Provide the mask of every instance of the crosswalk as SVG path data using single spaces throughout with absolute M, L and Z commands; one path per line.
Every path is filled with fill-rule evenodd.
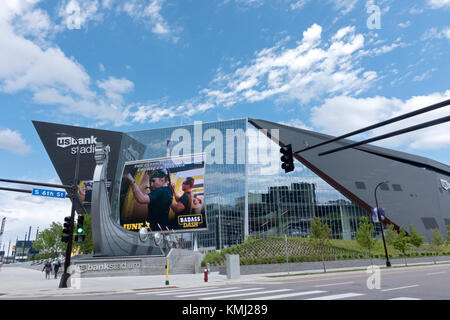
M 307 290 L 301 291 L 288 288 L 278 289 L 280 288 L 264 288 L 263 286 L 251 287 L 246 287 L 232 286 L 228 287 L 220 286 L 212 286 L 208 287 L 191 288 L 177 289 L 163 289 L 156 291 L 140 292 L 135 295 L 146 296 L 150 299 L 157 297 L 167 299 L 173 298 L 184 299 L 213 300 L 240 299 L 238 300 L 275 300 L 279 299 L 292 300 L 302 299 L 307 300 L 333 300 L 352 299 L 358 297 L 362 297 L 366 295 L 365 293 L 351 292 L 333 293 L 323 290 Z M 388 300 L 417 300 L 416 298 L 406 297 L 395 297 Z

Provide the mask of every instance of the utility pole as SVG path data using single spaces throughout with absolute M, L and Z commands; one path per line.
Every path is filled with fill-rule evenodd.
M 375 188 L 374 194 L 375 198 L 377 214 L 381 230 L 382 237 L 384 248 L 386 260 L 386 265 L 387 267 L 391 267 L 391 263 L 389 260 L 389 256 L 387 250 L 387 248 L 384 235 L 383 226 L 381 219 L 380 210 L 378 205 L 377 192 L 376 194 L 378 187 L 379 187 L 384 184 L 386 184 L 390 181 L 383 181 L 385 182 L 380 182 Z
M 72 187 L 71 188 L 70 196 L 72 203 L 70 221 L 69 230 L 69 234 L 66 251 L 64 267 L 64 271 L 61 277 L 59 288 L 67 288 L 67 281 L 70 276 L 68 269 L 70 265 L 71 257 L 73 242 L 73 238 L 75 211 L 75 201 L 79 200 L 77 192 L 78 178 L 79 173 L 80 151 L 80 146 L 78 140 L 72 136 L 64 133 L 61 134 L 61 136 L 68 136 L 75 140 L 77 144 L 77 149 L 74 178 Z

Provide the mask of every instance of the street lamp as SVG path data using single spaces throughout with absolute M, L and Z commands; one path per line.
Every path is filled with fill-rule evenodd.
M 383 226 L 381 221 L 381 217 L 378 204 L 377 195 L 377 190 L 381 185 L 389 183 L 389 181 L 382 181 L 384 182 L 380 182 L 375 188 L 374 195 L 375 195 L 376 207 L 378 219 L 378 221 L 380 225 L 383 243 L 385 252 L 386 260 L 386 265 L 387 267 L 391 267 L 391 263 L 390 263 L 386 245 L 383 228 Z
M 65 133 L 56 133 L 57 136 L 69 137 L 76 141 L 77 147 L 76 161 L 75 166 L 75 170 L 73 184 L 71 188 L 70 196 L 72 203 L 70 220 L 69 229 L 69 235 L 67 244 L 66 251 L 64 266 L 64 271 L 61 277 L 59 288 L 67 288 L 67 281 L 70 276 L 68 272 L 68 268 L 70 267 L 71 254 L 73 242 L 74 221 L 75 213 L 75 205 L 76 197 L 78 197 L 77 192 L 78 177 L 79 173 L 80 152 L 79 140 L 69 134 Z

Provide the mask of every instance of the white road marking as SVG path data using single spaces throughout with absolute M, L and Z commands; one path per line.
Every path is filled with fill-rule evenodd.
M 254 292 L 246 293 L 241 293 L 228 295 L 218 296 L 213 297 L 201 298 L 201 300 L 208 300 L 221 299 L 234 297 L 243 296 L 255 295 L 262 294 L 272 293 L 279 292 L 292 291 L 292 289 L 280 289 L 276 290 L 270 290 Z M 265 296 L 260 298 L 264 298 L 265 300 Z
M 437 272 L 431 273 L 427 273 L 427 275 L 434 275 L 439 274 L 443 274 L 447 273 L 444 271 L 442 272 Z
M 260 290 L 264 288 L 250 288 L 248 289 L 230 290 L 230 289 L 223 291 L 212 292 L 202 293 L 196 293 L 184 295 L 178 295 L 175 297 L 181 297 L 179 298 L 185 297 L 202 296 L 214 294 L 228 293 L 237 292 L 251 291 L 256 290 Z
M 264 300 L 278 299 L 283 298 L 288 298 L 298 296 L 314 294 L 325 293 L 326 291 L 315 290 L 315 291 L 296 292 L 287 294 L 276 295 L 270 296 L 264 296 L 263 299 Z M 262 300 L 261 298 L 252 298 L 250 299 L 245 299 L 248 300 Z
M 418 285 L 410 285 L 412 286 L 408 286 L 393 288 L 380 290 L 382 291 L 385 292 L 383 291 L 388 291 L 397 290 L 410 288 L 420 286 Z
M 220 288 L 210 289 L 192 290 L 185 290 L 174 293 L 176 294 L 191 294 L 207 292 L 220 291 L 227 290 L 238 289 L 241 287 L 229 287 L 227 288 Z M 171 292 L 164 292 L 166 293 L 162 293 L 156 294 L 159 296 L 169 295 L 173 295 L 173 293 Z
M 399 297 L 390 299 L 388 300 L 422 300 L 417 298 L 403 297 Z
M 151 290 L 151 289 L 144 292 L 140 292 L 132 291 L 134 292 L 138 295 L 152 294 L 167 293 L 171 292 L 173 293 L 177 293 L 189 290 L 204 290 L 201 288 L 181 288 L 177 289 L 171 289 L 155 290 Z M 206 287 L 203 289 L 207 290 L 215 288 L 218 288 L 216 287 Z
M 316 287 L 322 287 L 333 286 L 337 285 L 350 284 L 355 282 L 352 281 L 351 282 L 347 282 L 335 283 L 331 284 L 319 285 L 314 286 Z
M 355 293 L 345 293 L 343 294 L 339 294 L 324 296 L 314 298 L 306 299 L 307 300 L 332 300 L 348 298 L 352 297 L 361 296 L 365 294 Z

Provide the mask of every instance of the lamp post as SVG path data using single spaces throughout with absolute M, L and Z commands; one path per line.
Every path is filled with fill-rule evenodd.
M 75 205 L 76 197 L 78 197 L 77 192 L 78 177 L 79 173 L 80 151 L 79 144 L 78 140 L 74 137 L 66 133 L 57 133 L 57 136 L 63 136 L 72 138 L 76 141 L 77 149 L 75 168 L 74 178 L 73 183 L 71 190 L 70 196 L 72 203 L 70 220 L 71 222 L 69 228 L 69 235 L 66 250 L 64 266 L 64 271 L 61 277 L 59 288 L 67 288 L 67 281 L 71 275 L 68 272 L 68 268 L 70 267 L 72 247 L 73 245 L 74 217 L 75 219 Z
M 375 188 L 374 195 L 375 195 L 376 207 L 378 219 L 380 225 L 383 243 L 385 252 L 386 260 L 386 267 L 391 267 L 391 263 L 390 263 L 386 245 L 384 234 L 383 227 L 381 220 L 381 216 L 379 210 L 378 202 L 377 197 L 377 190 L 381 185 L 386 184 L 390 181 L 382 181 L 384 182 L 380 182 Z

